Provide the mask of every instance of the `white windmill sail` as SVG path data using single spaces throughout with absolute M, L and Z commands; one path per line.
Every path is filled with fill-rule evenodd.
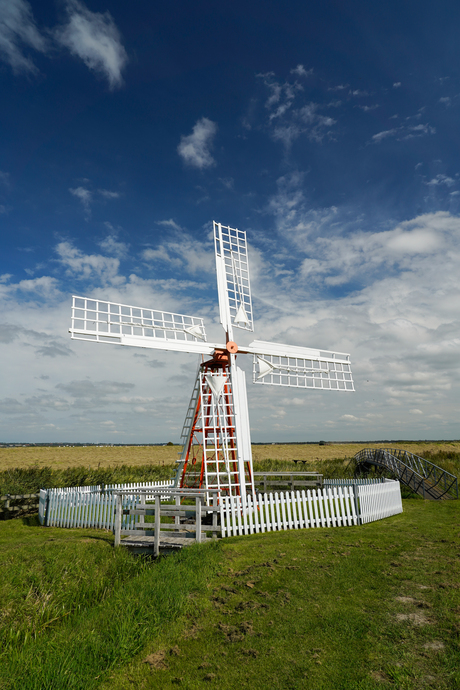
M 231 370 L 232 379 L 233 395 L 235 407 L 234 413 L 235 419 L 236 441 L 238 462 L 238 466 L 240 477 L 245 477 L 245 468 L 249 467 L 252 474 L 252 454 L 248 404 L 247 399 L 247 390 L 246 385 L 245 372 L 235 364 Z M 253 477 L 246 477 L 246 481 L 249 486 L 253 485 Z M 234 355 L 230 356 L 234 359 Z
M 219 223 L 213 222 L 215 244 L 216 264 L 220 315 L 220 319 L 225 331 L 231 336 L 232 328 L 235 327 L 253 332 L 253 318 L 247 250 L 246 233 L 243 231 L 224 226 Z
M 345 353 L 340 353 L 259 341 L 254 341 L 245 348 L 241 348 L 242 351 L 253 354 L 253 383 L 315 389 L 320 390 L 354 391 L 354 386 L 349 355 Z
M 73 296 L 70 334 L 72 339 L 85 340 L 101 343 L 115 344 L 148 348 L 169 350 L 211 355 L 219 345 L 206 342 L 206 334 L 203 319 L 174 313 L 77 296 Z

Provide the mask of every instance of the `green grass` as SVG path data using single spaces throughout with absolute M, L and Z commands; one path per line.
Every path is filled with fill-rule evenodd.
M 185 688 L 195 690 L 210 684 L 224 690 L 237 687 L 264 688 L 348 689 L 371 690 L 384 687 L 411 690 L 427 687 L 439 689 L 460 687 L 459 649 L 460 577 L 458 537 L 460 504 L 455 502 L 404 501 L 404 514 L 362 527 L 294 531 L 228 539 L 223 542 L 221 573 L 211 578 L 208 591 L 195 600 L 195 610 L 183 632 L 162 633 L 130 665 L 117 672 L 102 686 L 105 690 Z
M 0 522 L 0 688 L 4 690 L 74 690 L 98 688 L 105 690 L 217 687 L 224 690 L 237 687 L 370 690 L 384 687 L 408 690 L 430 687 L 443 690 L 460 687 L 459 654 L 460 573 L 459 502 L 404 501 L 404 514 L 360 527 L 300 530 L 232 538 L 187 549 L 180 554 L 154 561 L 135 558 L 121 549 L 113 550 L 113 536 L 105 531 L 41 528 L 34 519 Z
M 190 594 L 204 588 L 207 580 L 216 567 L 217 551 L 208 548 L 204 557 L 200 548 L 185 551 L 176 558 L 162 559 L 154 564 L 150 561 L 133 557 L 122 549 L 113 550 L 113 536 L 103 531 L 41 528 L 34 519 L 0 522 L 0 688 L 10 690 L 71 690 L 97 688 L 108 670 L 128 661 L 164 627 L 177 620 L 187 609 Z

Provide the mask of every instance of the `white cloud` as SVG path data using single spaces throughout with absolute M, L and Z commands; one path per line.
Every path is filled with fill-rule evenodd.
M 107 236 L 104 240 L 102 240 L 98 243 L 101 248 L 109 254 L 118 257 L 120 260 L 126 257 L 128 253 L 129 245 L 123 242 L 119 241 L 116 234 L 112 234 Z
M 98 191 L 100 195 L 107 199 L 116 199 L 120 197 L 120 196 L 119 192 L 116 192 L 108 190 L 103 189 L 99 189 Z
M 272 137 L 277 141 L 281 141 L 288 150 L 293 142 L 303 134 L 313 141 L 320 142 L 336 122 L 332 117 L 322 114 L 321 110 L 325 107 L 336 107 L 337 103 L 321 106 L 316 102 L 299 103 L 297 107 L 293 107 L 304 88 L 297 82 L 291 83 L 287 81 L 283 83 L 277 81 L 273 72 L 256 75 L 263 80 L 264 86 L 268 89 L 269 95 L 265 103 L 265 107 L 268 112 L 268 120 L 267 127 Z
M 181 272 L 185 271 L 190 274 L 210 273 L 214 273 L 215 267 L 214 253 L 211 247 L 205 247 L 184 231 L 180 230 L 172 234 L 171 238 L 163 242 L 155 249 L 148 248 L 142 252 L 142 257 L 146 262 L 167 264 L 176 269 L 181 269 Z M 170 225 L 168 221 L 166 225 Z
M 159 225 L 166 227 L 169 227 L 174 230 L 178 231 L 182 231 L 182 228 L 172 219 L 167 219 L 169 220 L 157 221 L 156 220 L 156 224 Z
M 59 295 L 58 282 L 54 277 L 47 276 L 43 276 L 33 279 L 27 279 L 14 283 L 10 282 L 12 276 L 8 274 L 0 277 L 0 298 L 9 298 L 13 295 L 20 296 L 25 296 L 31 299 L 51 299 Z
M 56 247 L 56 252 L 58 256 L 60 264 L 65 267 L 68 273 L 81 280 L 89 281 L 97 278 L 104 285 L 119 285 L 125 282 L 125 278 L 118 273 L 120 262 L 118 258 L 107 257 L 102 255 L 88 255 L 76 248 L 71 242 L 65 241 L 59 243 Z
M 439 102 L 443 104 L 447 107 L 449 107 L 451 104 L 451 98 L 449 97 L 441 97 L 439 100 Z
M 48 49 L 47 41 L 37 28 L 30 4 L 24 0 L 4 0 L 0 4 L 0 55 L 12 67 L 14 74 L 27 73 L 37 73 L 38 69 L 30 56 L 25 54 L 24 49 L 29 48 L 44 54 Z
M 197 121 L 190 135 L 185 136 L 181 136 L 181 141 L 177 148 L 179 154 L 186 165 L 197 168 L 201 170 L 215 165 L 215 161 L 211 154 L 212 144 L 217 131 L 217 124 L 206 117 L 204 117 Z
M 290 70 L 290 73 L 300 77 L 307 77 L 312 75 L 313 73 L 313 67 L 308 70 L 305 69 L 304 65 L 300 64 L 299 63 L 296 67 Z
M 394 83 L 393 84 L 393 88 L 395 88 L 396 89 L 401 87 L 401 82 L 396 82 Z
M 372 140 L 376 142 L 379 142 L 386 138 L 394 136 L 399 130 L 396 128 L 392 128 L 394 129 L 386 130 L 382 131 L 372 136 Z
M 421 123 L 417 125 L 410 125 L 402 126 L 382 131 L 372 136 L 372 142 L 379 143 L 383 140 L 388 138 L 395 137 L 398 141 L 402 141 L 425 136 L 428 135 L 432 135 L 436 134 L 436 129 L 430 125 Z M 420 114 L 413 116 L 417 118 Z M 407 121 L 413 118 L 406 118 Z
M 122 44 L 120 33 L 109 11 L 103 13 L 91 12 L 80 0 L 68 0 L 67 5 L 68 22 L 54 31 L 57 42 L 69 49 L 72 54 L 82 59 L 89 69 L 106 78 L 111 89 L 121 86 L 123 82 L 122 72 L 128 60 L 126 52 Z
M 452 187 L 456 183 L 454 179 L 448 176 L 439 173 L 436 177 L 425 183 L 429 186 L 443 186 Z
M 375 104 L 370 106 L 364 105 L 358 105 L 357 107 L 361 109 L 365 112 L 369 112 L 374 110 L 380 107 L 378 104 Z
M 80 186 L 76 188 L 69 188 L 69 192 L 74 196 L 80 200 L 83 206 L 86 216 L 90 216 L 90 205 L 92 201 L 93 196 L 91 191 L 86 188 Z
M 219 180 L 226 189 L 233 191 L 234 189 L 234 178 L 232 177 L 229 177 L 225 178 L 219 178 Z

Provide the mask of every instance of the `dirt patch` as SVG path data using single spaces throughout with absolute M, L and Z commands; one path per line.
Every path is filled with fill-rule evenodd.
M 438 640 L 433 640 L 433 641 L 425 643 L 423 646 L 424 649 L 432 651 L 440 651 L 444 649 L 444 644 L 442 641 Z
M 397 598 L 396 596 L 396 601 L 407 604 L 414 604 L 414 605 L 418 604 L 418 601 L 415 599 L 409 596 L 398 596 Z
M 183 639 L 195 639 L 197 636 L 201 628 L 198 625 L 194 624 L 183 634 Z
M 439 589 L 460 589 L 460 583 L 456 582 L 443 582 L 438 584 Z
M 394 599 L 397 601 L 404 604 L 417 606 L 419 608 L 428 608 L 426 609 L 432 608 L 431 604 L 414 598 L 409 596 L 399 596 Z
M 166 656 L 166 652 L 164 650 L 160 650 L 147 656 L 143 662 L 149 664 L 150 668 L 158 670 L 164 670 L 168 669 L 168 665 L 165 661 Z
M 240 653 L 244 656 L 255 658 L 257 658 L 259 654 L 259 653 L 257 650 L 253 649 L 242 649 Z
M 378 682 L 387 682 L 391 679 L 382 671 L 374 671 L 369 674 L 372 678 L 372 679 Z
M 406 621 L 411 623 L 415 626 L 420 626 L 430 624 L 431 622 L 423 613 L 419 612 L 415 613 L 410 613 L 408 614 L 398 613 L 395 617 L 398 622 L 404 622 Z

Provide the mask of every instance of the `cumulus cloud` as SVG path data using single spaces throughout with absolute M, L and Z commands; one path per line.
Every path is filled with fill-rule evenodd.
M 128 60 L 127 54 L 122 44 L 120 33 L 109 11 L 103 13 L 91 12 L 80 0 L 68 0 L 67 5 L 67 23 L 55 29 L 55 37 L 57 42 L 69 49 L 72 54 L 82 59 L 85 64 L 98 75 L 106 78 L 111 89 L 121 86 L 123 82 L 122 72 Z
M 191 274 L 208 273 L 214 273 L 215 267 L 215 263 L 214 254 L 211 247 L 205 247 L 201 244 L 196 242 L 196 239 L 184 231 L 176 231 L 171 237 L 163 242 L 156 249 L 148 248 L 142 252 L 142 258 L 149 263 L 163 263 Z
M 69 241 L 59 242 L 55 250 L 58 256 L 59 263 L 66 269 L 67 273 L 74 276 L 79 279 L 88 281 L 96 279 L 103 285 L 119 285 L 125 282 L 125 278 L 118 273 L 120 262 L 118 258 L 104 256 L 99 254 L 86 255 Z
M 156 221 L 156 224 L 161 226 L 168 227 L 174 230 L 178 231 L 182 231 L 182 228 L 172 219 L 167 219 L 169 220 Z
M 48 276 L 43 276 L 32 279 L 27 279 L 14 283 L 10 282 L 11 276 L 6 276 L 6 280 L 0 280 L 0 298 L 7 299 L 14 295 L 19 299 L 22 297 L 30 299 L 51 299 L 57 297 L 60 293 L 58 287 L 58 282 L 56 278 Z
M 201 170 L 215 165 L 215 161 L 211 153 L 214 138 L 217 131 L 217 124 L 206 117 L 204 117 L 197 121 L 190 135 L 182 136 L 179 144 L 177 150 L 183 161 L 188 166 L 197 168 Z
M 47 52 L 49 47 L 47 41 L 38 29 L 35 22 L 30 4 L 24 0 L 4 0 L 0 5 L 0 56 L 12 67 L 14 74 L 27 73 L 37 74 L 38 70 L 30 55 L 25 54 L 26 48 L 43 53 Z
M 100 247 L 110 255 L 118 257 L 119 259 L 123 259 L 128 255 L 129 245 L 123 242 L 119 241 L 116 234 L 109 234 L 106 238 L 102 240 L 98 243 Z
M 435 178 L 433 178 L 425 183 L 428 185 L 433 187 L 438 186 L 442 186 L 451 187 L 455 184 L 455 180 L 448 176 L 442 174 L 438 174 Z
M 357 430 L 361 426 L 383 437 L 402 438 L 397 429 L 410 429 L 408 437 L 445 437 L 443 428 L 454 438 L 457 413 L 453 411 L 460 381 L 460 336 L 458 266 L 460 255 L 460 218 L 446 212 L 427 214 L 393 225 L 390 229 L 364 228 L 355 218 L 352 224 L 343 208 L 310 209 L 302 192 L 302 176 L 296 175 L 279 180 L 279 191 L 267 210 L 275 216 L 280 239 L 277 250 L 268 263 L 266 254 L 258 270 L 251 273 L 258 338 L 347 352 L 351 352 L 358 393 L 349 400 L 353 409 L 342 410 L 341 419 L 331 420 L 331 428 L 341 429 L 342 422 Z M 442 413 L 442 425 L 432 419 L 432 409 Z M 340 296 L 327 292 L 340 286 Z M 340 403 L 333 399 L 330 404 L 340 411 Z

